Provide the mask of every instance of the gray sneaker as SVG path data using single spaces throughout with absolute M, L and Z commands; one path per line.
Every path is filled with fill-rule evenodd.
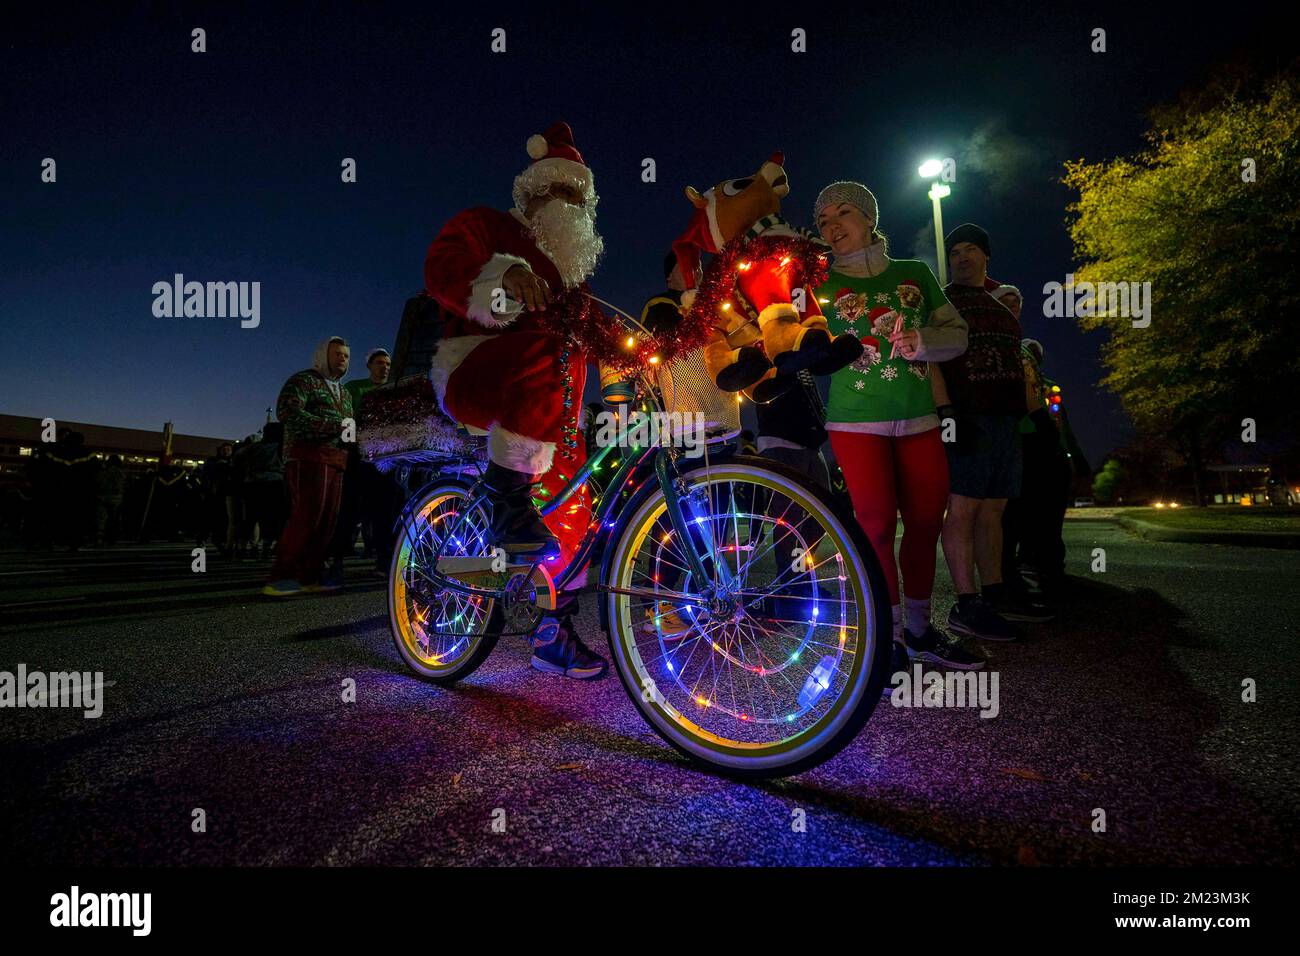
M 984 667 L 987 659 L 982 655 L 966 649 L 960 644 L 931 625 L 920 635 L 916 635 L 904 628 L 904 639 L 909 657 L 914 661 L 929 662 L 953 669 L 962 670 L 978 670 Z
M 1020 635 L 1016 627 L 998 614 L 978 595 L 963 608 L 960 604 L 954 604 L 948 616 L 948 628 L 952 632 L 982 640 L 1008 642 L 1017 640 Z

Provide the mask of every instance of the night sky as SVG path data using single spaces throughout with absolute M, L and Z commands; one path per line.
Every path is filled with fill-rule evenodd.
M 342 334 L 353 343 L 353 378 L 371 346 L 391 347 L 405 297 L 421 288 L 423 253 L 442 222 L 466 205 L 509 207 L 511 179 L 526 165 L 525 139 L 557 119 L 567 120 L 595 177 L 606 257 L 592 282 L 597 294 L 633 312 L 661 286 L 661 260 L 692 211 L 681 190 L 752 172 L 776 148 L 784 149 L 793 189 L 783 212 L 806 227 L 818 189 L 836 179 L 859 179 L 876 193 L 894 257 L 934 259 L 930 204 L 915 167 L 930 155 L 957 159 L 957 180 L 943 206 L 946 227 L 975 220 L 992 234 L 991 275 L 1026 290 L 1024 330 L 1045 343 L 1049 372 L 1061 382 L 1076 431 L 1093 464 L 1129 434 L 1116 398 L 1098 392 L 1100 336 L 1040 315 L 1043 282 L 1063 281 L 1074 265 L 1064 220 L 1070 193 L 1058 183 L 1063 159 L 1103 159 L 1140 148 L 1146 108 L 1172 96 L 1250 38 L 1239 18 L 1192 18 L 1131 5 L 1114 13 L 1053 11 L 1028 2 L 1006 6 L 866 4 L 842 8 L 789 5 L 777 15 L 739 7 L 639 8 L 634 15 L 510 12 L 494 5 L 331 7 L 322 12 L 150 7 L 142 13 L 44 8 L 45 23 L 6 22 L 0 67 L 0 325 L 0 412 L 150 429 L 171 419 L 180 433 L 238 437 L 258 429 L 285 376 L 308 365 L 314 344 L 327 334 Z M 152 286 L 179 273 L 198 281 L 261 281 L 261 326 L 242 330 L 236 318 L 154 318 Z M 793 27 L 808 29 L 808 53 L 789 52 Z M 1090 30 L 1108 30 L 1108 53 L 1090 53 Z M 342 158 L 358 160 L 358 183 L 340 183 Z M 190 30 L 207 30 L 208 53 L 190 53 Z M 490 31 L 506 28 L 508 53 L 490 53 Z M 57 159 L 57 184 L 39 181 L 44 157 Z M 656 159 L 658 182 L 640 180 L 644 157 Z

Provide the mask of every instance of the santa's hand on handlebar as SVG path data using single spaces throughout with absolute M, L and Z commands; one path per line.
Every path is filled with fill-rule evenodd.
M 523 265 L 515 265 L 506 271 L 502 279 L 502 288 L 511 299 L 521 303 L 527 311 L 543 311 L 551 305 L 553 298 L 549 286 L 544 280 Z

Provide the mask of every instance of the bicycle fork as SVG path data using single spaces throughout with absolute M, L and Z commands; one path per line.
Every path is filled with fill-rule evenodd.
M 655 466 L 656 476 L 665 497 L 670 524 L 681 545 L 682 552 L 693 580 L 700 582 L 699 593 L 712 604 L 728 599 L 738 588 L 736 578 L 724 560 L 711 550 L 713 519 L 706 497 L 707 492 L 687 490 L 685 479 L 675 472 L 672 451 L 663 448 L 656 457 Z M 704 557 L 699 551 L 702 543 L 713 568 L 713 577 L 706 572 Z M 706 525 L 709 529 L 707 541 L 701 533 L 694 536 L 689 532 L 692 527 L 698 529 Z

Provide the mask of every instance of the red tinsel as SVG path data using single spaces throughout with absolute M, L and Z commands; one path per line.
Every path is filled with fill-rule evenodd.
M 714 326 L 730 324 L 732 315 L 740 315 L 736 284 L 739 264 L 743 262 L 760 263 L 770 260 L 791 259 L 794 277 L 792 288 L 809 287 L 814 289 L 827 280 L 828 268 L 824 249 L 808 237 L 786 235 L 747 237 L 742 235 L 728 242 L 708 266 L 692 307 L 681 326 L 694 334 L 698 328 L 703 330 L 701 343 Z M 728 301 L 731 305 L 730 311 L 722 308 Z
M 710 333 L 707 324 L 682 321 L 672 335 L 652 336 L 629 328 L 615 317 L 607 315 L 582 290 L 568 290 L 555 297 L 550 308 L 538 315 L 544 328 L 557 334 L 570 337 L 588 360 L 597 361 L 611 368 L 633 371 L 647 366 L 653 357 L 664 363 L 684 352 L 702 347 Z M 634 343 L 629 347 L 628 338 Z
M 582 290 L 567 290 L 556 297 L 550 308 L 540 315 L 543 326 L 552 332 L 570 337 L 586 358 L 614 368 L 631 371 L 647 366 L 655 356 L 662 364 L 705 345 L 716 327 L 728 324 L 722 304 L 732 299 L 735 308 L 737 264 L 744 261 L 757 263 L 772 259 L 792 260 L 796 287 L 817 287 L 827 279 L 827 265 L 824 249 L 808 237 L 787 235 L 763 236 L 752 237 L 740 236 L 727 243 L 708 265 L 693 305 L 671 334 L 655 336 L 629 330 L 624 324 L 601 311 Z M 631 349 L 628 345 L 629 337 L 634 340 Z

